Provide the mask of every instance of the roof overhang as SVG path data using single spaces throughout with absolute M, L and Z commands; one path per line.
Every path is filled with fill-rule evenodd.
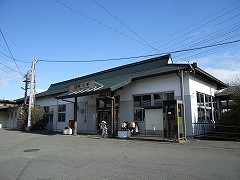
M 0 100 L 0 109 L 7 109 L 12 107 L 16 107 L 20 104 L 18 102 L 10 100 Z
M 69 90 L 69 91 L 64 93 L 54 97 L 56 98 L 54 99 L 64 99 L 76 97 L 86 96 L 98 94 L 101 92 L 108 91 L 114 91 L 123 87 L 131 83 L 131 78 L 128 78 L 119 82 L 117 82 L 112 79 L 108 79 L 103 81 L 104 82 L 99 82 L 95 81 L 93 85 L 94 86 L 83 88 L 78 88 L 73 90 Z

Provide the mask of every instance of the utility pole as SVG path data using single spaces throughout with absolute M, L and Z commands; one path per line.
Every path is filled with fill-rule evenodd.
M 24 89 L 22 88 L 25 92 L 24 93 L 24 104 L 23 109 L 24 107 L 24 111 L 27 115 L 27 98 L 29 86 L 30 80 L 30 75 L 31 75 L 29 71 L 28 71 L 26 75 L 25 76 L 25 80 L 22 82 L 25 82 L 25 88 Z M 25 121 L 26 119 L 26 123 L 28 119 L 26 115 L 26 117 Z M 26 125 L 27 124 L 24 124 L 24 129 Z
M 31 116 L 32 108 L 34 107 L 35 101 L 35 69 L 36 61 L 35 57 L 32 63 L 31 77 L 30 84 L 30 88 L 29 103 L 28 119 L 27 127 L 29 131 L 30 130 L 31 122 Z

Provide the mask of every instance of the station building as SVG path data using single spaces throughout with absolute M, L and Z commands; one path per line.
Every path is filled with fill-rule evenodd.
M 45 117 L 48 122 L 48 129 L 55 131 L 62 131 L 68 124 L 72 120 L 76 121 L 78 133 L 98 133 L 100 130 L 99 124 L 103 120 L 106 120 L 110 136 L 117 136 L 117 132 L 123 122 L 137 122 L 139 129 L 139 134 L 152 135 L 157 135 L 171 138 L 176 135 L 176 128 L 178 138 L 187 136 L 190 137 L 194 135 L 194 123 L 199 122 L 215 122 L 216 117 L 215 100 L 214 94 L 218 90 L 227 87 L 227 85 L 198 67 L 197 63 L 189 64 L 174 64 L 170 54 L 133 63 L 72 79 L 53 84 L 51 84 L 47 91 L 36 94 L 36 103 L 44 108 L 45 112 Z M 11 121 L 10 116 L 5 121 Z M 7 114 L 11 114 L 11 107 Z

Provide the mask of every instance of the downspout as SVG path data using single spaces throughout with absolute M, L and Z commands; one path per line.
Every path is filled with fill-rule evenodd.
M 74 135 L 77 135 L 77 97 L 75 97 L 74 106 Z
M 184 136 L 185 140 L 187 140 L 186 135 L 187 134 L 186 131 L 186 120 L 185 116 L 186 118 L 185 113 L 185 103 L 184 92 L 185 94 L 184 89 L 184 71 L 182 70 L 180 71 L 181 75 L 177 74 L 178 75 L 180 79 L 180 83 L 181 97 L 182 102 L 183 106 L 183 113 L 184 127 Z
M 72 101 L 66 100 L 62 98 L 62 101 L 69 102 L 69 103 L 73 103 L 74 105 L 74 115 L 73 113 L 74 124 L 73 135 L 77 135 L 77 97 L 74 97 L 74 102 Z
M 186 135 L 187 134 L 186 131 L 186 123 L 185 108 L 185 101 L 184 94 L 185 96 L 184 85 L 184 74 L 182 69 L 181 72 L 181 97 L 183 105 L 183 112 L 184 126 L 184 132 L 185 140 L 187 140 Z
M 57 126 L 58 122 L 58 98 L 57 100 L 57 113 L 56 126 L 56 132 L 58 132 Z

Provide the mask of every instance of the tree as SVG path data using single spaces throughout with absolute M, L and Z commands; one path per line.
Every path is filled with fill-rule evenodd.
M 31 117 L 31 129 L 34 130 L 41 130 L 45 128 L 44 126 L 47 125 L 43 122 L 43 118 L 44 110 L 41 106 L 37 105 L 36 105 L 32 108 Z
M 230 110 L 228 112 L 224 112 L 221 116 L 221 118 L 219 122 L 220 125 L 229 126 L 240 126 L 240 85 L 235 85 L 237 86 L 231 86 L 231 94 L 229 94 L 229 96 L 232 101 L 230 104 Z
M 31 130 L 41 130 L 45 128 L 46 124 L 47 123 L 43 121 L 43 119 L 44 111 L 42 107 L 38 105 L 36 105 L 32 108 L 31 115 Z M 28 113 L 27 108 L 25 108 L 22 104 L 20 112 L 19 121 L 20 122 L 22 126 L 22 130 L 24 130 L 26 126 L 27 122 L 27 115 Z
M 26 126 L 27 120 L 27 111 L 26 107 L 23 106 L 25 105 L 21 105 L 20 110 L 20 112 L 19 119 L 18 119 L 21 125 L 22 129 L 23 132 Z

